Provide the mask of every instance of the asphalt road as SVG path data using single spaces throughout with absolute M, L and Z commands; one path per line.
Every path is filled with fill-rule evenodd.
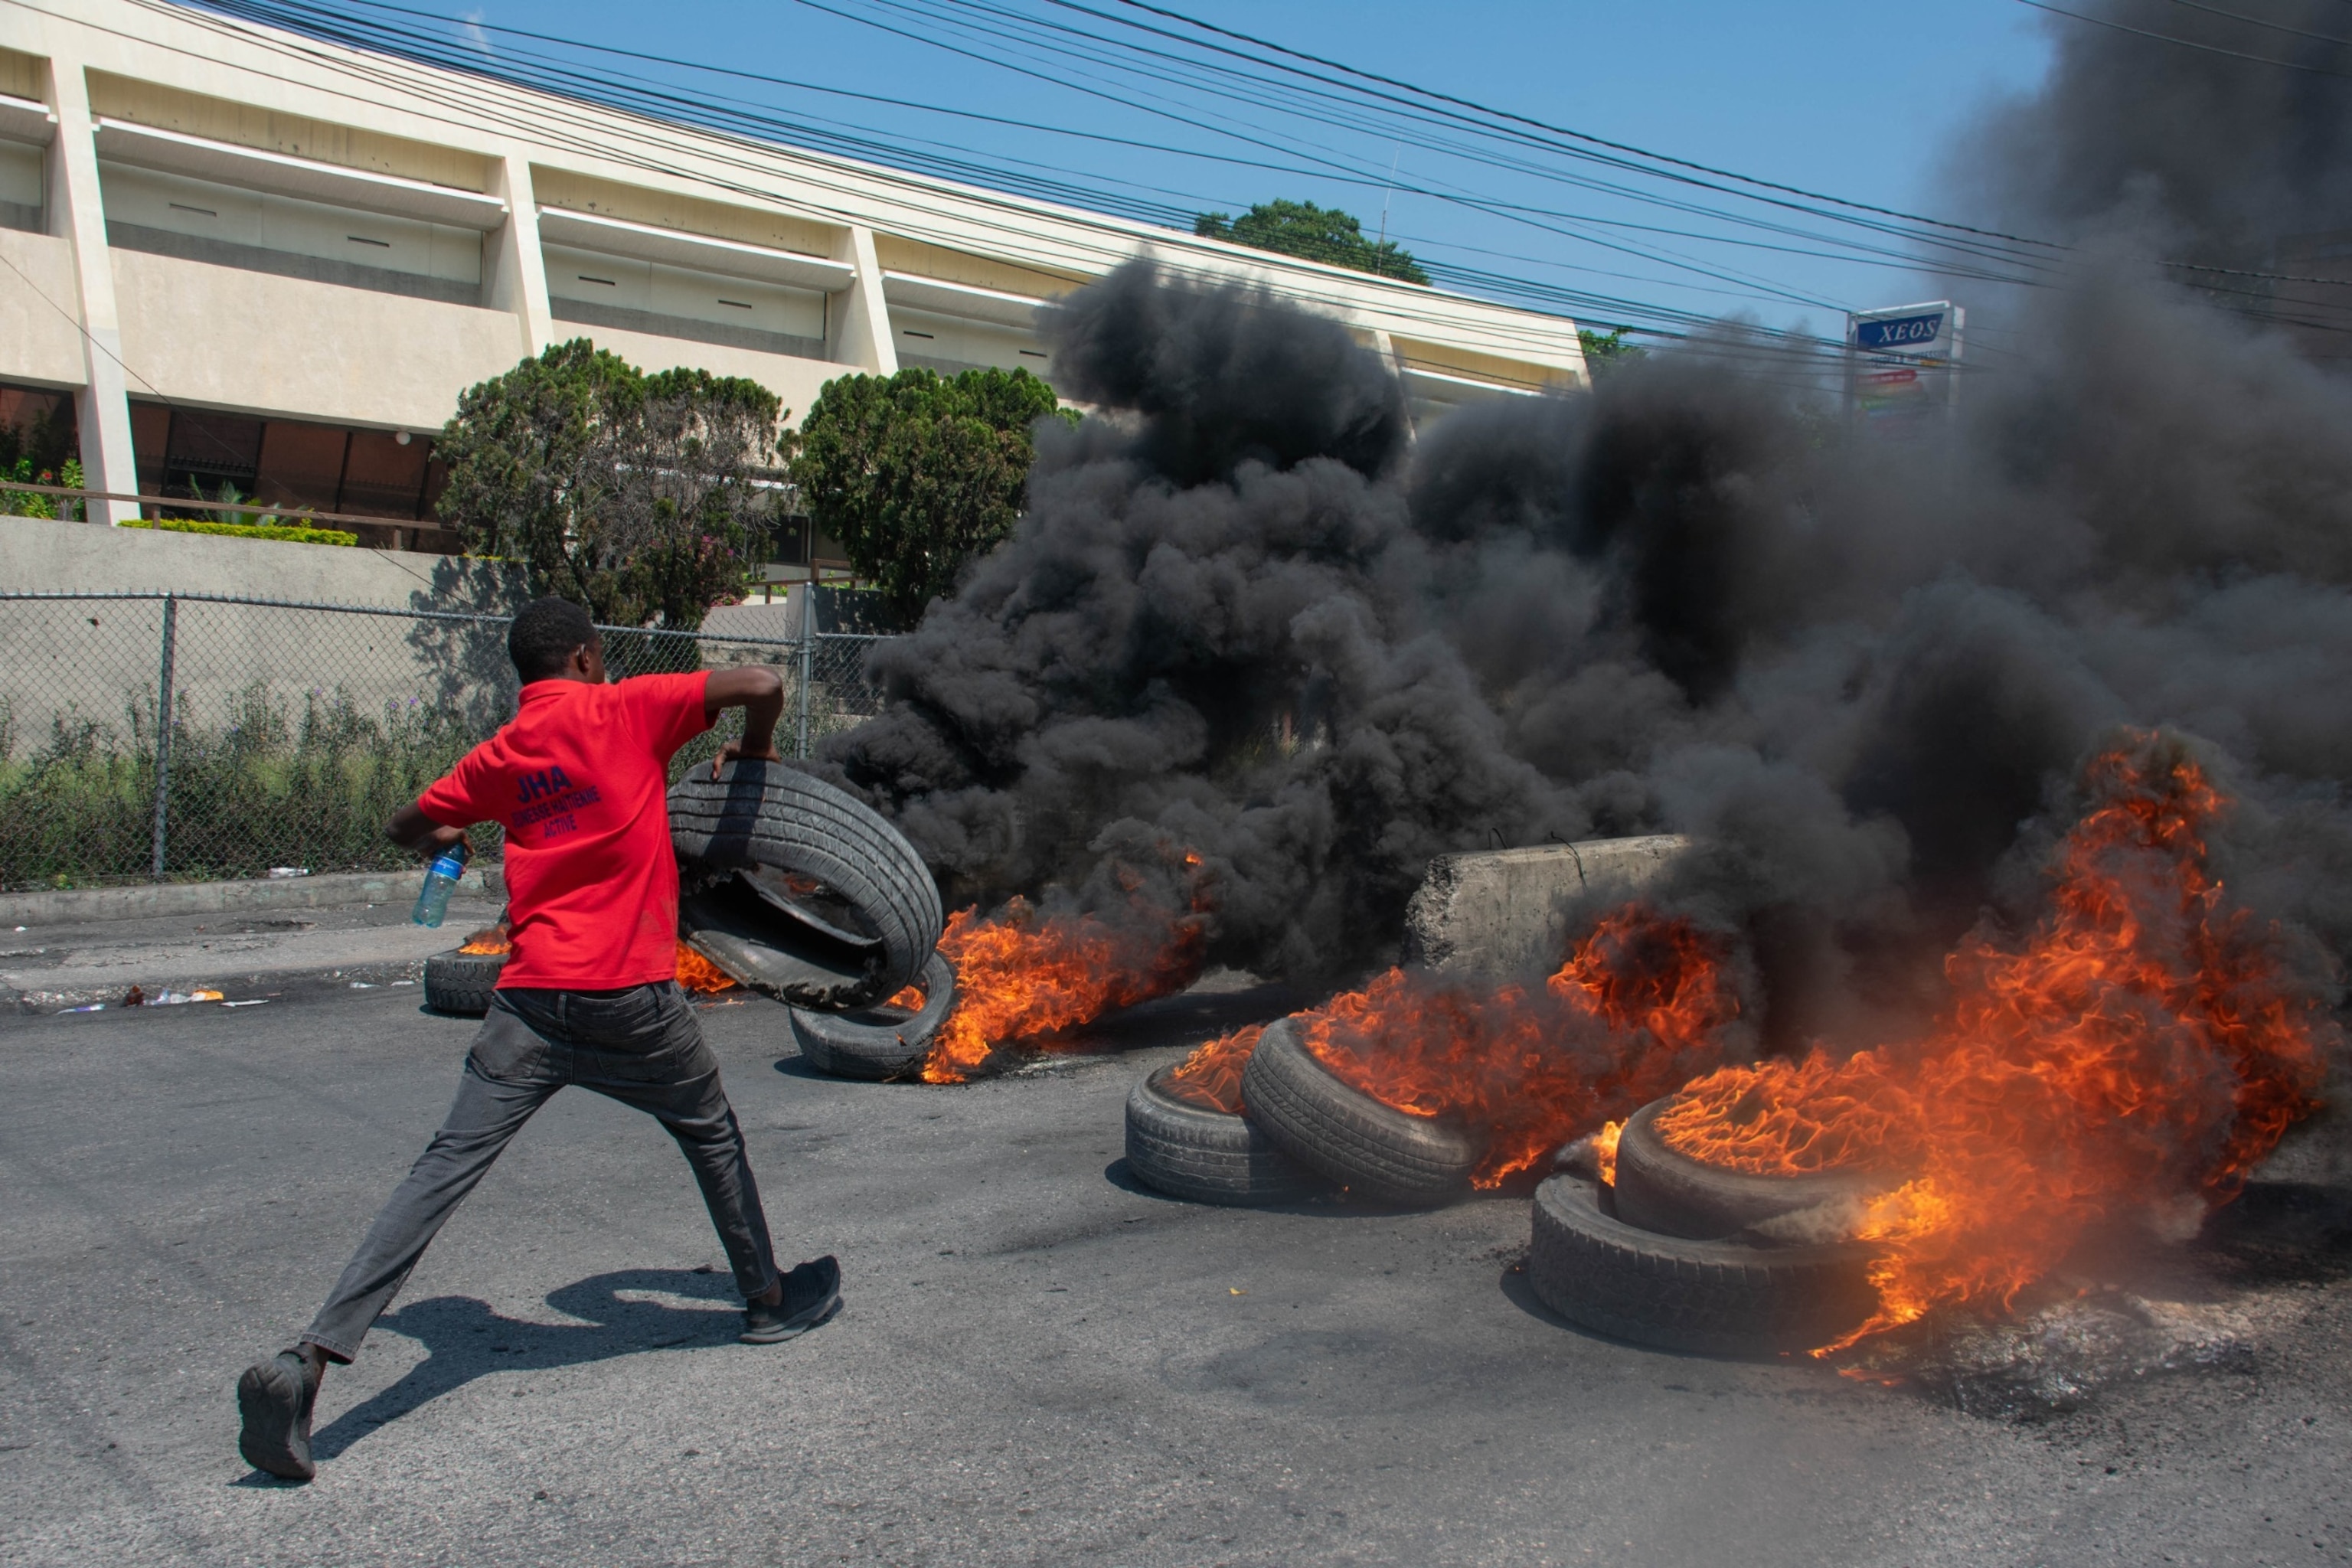
M 464 897 L 453 900 L 443 927 L 430 930 L 410 924 L 408 902 L 302 908 L 261 908 L 189 914 L 55 923 L 0 931 L 0 1011 L 45 1016 L 76 1005 L 120 1005 L 134 984 L 150 997 L 215 988 L 233 999 L 283 995 L 290 989 L 348 988 L 416 980 L 425 956 L 456 945 L 470 931 L 499 918 L 502 900 Z
M 318 1421 L 322 1477 L 308 1489 L 268 1483 L 236 1457 L 232 1383 L 243 1364 L 289 1342 L 446 1107 L 472 1026 L 420 1015 L 414 990 L 291 991 L 264 1007 L 151 1009 L 0 1022 L 0 1561 L 50 1563 L 1741 1564 L 2315 1563 L 2352 1561 L 2352 1287 L 2323 1269 L 2251 1362 L 2155 1378 L 2042 1422 L 1981 1419 L 1908 1389 L 1862 1385 L 1806 1364 L 1748 1364 L 1660 1354 L 1580 1334 L 1533 1304 L 1513 1267 L 1528 1228 L 1523 1197 L 1401 1217 L 1327 1207 L 1244 1213 L 1174 1204 L 1128 1185 L 1118 1163 L 1123 1094 L 1202 1026 L 1271 1005 L 1245 994 L 1129 1026 L 1120 1053 L 955 1089 L 836 1083 L 802 1070 L 764 1002 L 708 1013 L 786 1258 L 839 1253 L 847 1304 L 835 1323 L 781 1348 L 738 1346 L 729 1279 L 683 1162 L 650 1121 L 575 1090 L 546 1110 L 441 1237 L 356 1366 L 330 1377 Z

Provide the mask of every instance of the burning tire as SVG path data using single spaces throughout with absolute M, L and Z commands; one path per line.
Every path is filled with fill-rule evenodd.
M 684 880 L 680 927 L 685 942 L 745 984 L 799 1007 L 835 1011 L 864 1006 L 914 982 L 940 939 L 944 918 L 935 880 L 910 844 L 887 820 L 842 791 L 797 770 L 770 763 L 740 760 L 715 782 L 705 770 L 692 770 L 668 792 L 668 811 Z
M 1268 1136 L 1242 1115 L 1182 1098 L 1170 1088 L 1172 1065 L 1137 1083 L 1127 1102 L 1125 1147 L 1128 1167 L 1138 1179 L 1167 1195 L 1200 1203 L 1244 1205 L 1287 1202 L 1305 1196 L 1321 1185 L 1281 1153 Z
M 1244 1072 L 1243 1095 L 1246 1117 L 1279 1151 L 1301 1166 L 1372 1201 L 1404 1207 L 1434 1207 L 1465 1195 L 1480 1151 L 1477 1142 L 1456 1125 L 1397 1110 L 1341 1082 L 1317 1061 L 1298 1037 L 1294 1022 L 1286 1019 L 1266 1026 Z
M 426 958 L 423 977 L 425 1005 L 430 1011 L 461 1016 L 483 1016 L 488 1010 L 496 985 L 509 955 L 505 952 L 477 953 L 453 949 Z
M 1666 1236 L 1634 1227 L 1617 1216 L 1609 1188 L 1573 1175 L 1555 1175 L 1538 1187 L 1528 1278 L 1537 1296 L 1555 1312 L 1584 1327 L 1623 1340 L 1669 1350 L 1723 1355 L 1789 1354 L 1830 1343 L 1867 1320 L 1877 1301 L 1866 1274 L 1872 1253 L 1860 1242 L 1776 1247 Z
M 933 1035 L 953 1010 L 956 988 L 954 971 L 944 955 L 933 952 L 915 983 L 924 997 L 920 1008 L 909 1014 L 884 1007 L 844 1014 L 815 1013 L 794 1007 L 790 1014 L 791 1026 L 803 1059 L 819 1070 L 839 1077 L 873 1081 L 886 1081 L 915 1076 L 924 1064 Z
M 1832 1212 L 1857 1203 L 1887 1184 L 1862 1173 L 1829 1172 L 1798 1175 L 1758 1174 L 1710 1164 L 1671 1148 L 1655 1127 L 1657 1116 L 1675 1102 L 1670 1098 L 1647 1104 L 1625 1122 L 1615 1154 L 1615 1212 L 1624 1222 L 1642 1230 L 1695 1239 L 1721 1238 L 1780 1217 L 1816 1209 Z

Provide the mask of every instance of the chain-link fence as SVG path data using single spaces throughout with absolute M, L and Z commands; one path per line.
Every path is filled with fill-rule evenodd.
M 278 868 L 315 872 L 402 868 L 411 861 L 383 840 L 385 819 L 513 713 L 518 686 L 505 649 L 508 616 L 355 607 L 205 595 L 0 593 L 0 889 L 266 876 Z M 819 635 L 791 640 L 603 627 L 607 668 L 614 678 L 758 662 L 778 668 L 788 693 L 777 743 L 789 754 L 805 755 L 819 739 L 874 713 L 879 698 L 864 673 L 873 637 Z M 722 726 L 678 753 L 676 771 L 708 760 L 730 730 Z M 495 831 L 474 835 L 478 852 L 498 854 Z M 721 721 L 740 732 L 740 713 Z

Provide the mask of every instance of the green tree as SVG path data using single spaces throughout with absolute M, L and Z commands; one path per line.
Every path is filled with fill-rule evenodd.
M 1199 235 L 1423 285 L 1430 284 L 1429 277 L 1412 255 L 1385 238 L 1377 244 L 1362 235 L 1359 219 L 1341 210 L 1322 208 L 1312 203 L 1279 199 L 1255 205 L 1237 219 L 1221 212 L 1197 215 L 1194 232 Z
M 951 594 L 962 566 L 1005 538 L 1018 515 L 1034 448 L 1032 429 L 1036 421 L 1059 410 L 1053 388 L 1024 370 L 971 369 L 947 379 L 928 369 L 909 368 L 892 376 L 854 375 L 835 379 L 822 389 L 804 421 L 791 471 L 804 510 L 816 528 L 839 541 L 858 575 L 875 584 L 892 614 L 910 623 L 930 599 Z
M 1589 374 L 1595 379 L 1647 356 L 1646 350 L 1625 341 L 1625 328 L 1619 327 L 1605 334 L 1580 327 L 1578 334 Z
M 557 346 L 465 393 L 436 450 L 449 467 L 438 513 L 463 532 L 469 552 L 520 560 L 538 590 L 574 598 L 604 624 L 690 630 L 699 626 L 708 606 L 741 587 L 747 565 L 764 549 L 776 520 L 777 480 L 793 442 L 776 396 L 754 382 L 682 368 L 649 375 L 581 338 Z

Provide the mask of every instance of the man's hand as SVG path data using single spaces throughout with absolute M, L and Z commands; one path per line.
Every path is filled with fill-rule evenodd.
M 725 764 L 732 760 L 746 759 L 782 763 L 783 757 L 771 741 L 754 746 L 742 740 L 731 740 L 723 743 L 713 760 L 711 776 L 714 781 L 719 778 Z
M 419 853 L 429 858 L 466 840 L 464 829 L 442 826 L 425 814 L 418 805 L 412 803 L 396 811 L 386 826 L 387 837 L 399 847 Z
M 717 779 L 726 762 L 740 758 L 780 762 L 783 760 L 773 745 L 773 730 L 783 710 L 784 691 L 782 679 L 772 667 L 744 666 L 712 671 L 706 683 L 706 717 L 715 721 L 720 711 L 737 706 L 746 709 L 743 737 L 724 743 L 713 762 L 712 779 Z

